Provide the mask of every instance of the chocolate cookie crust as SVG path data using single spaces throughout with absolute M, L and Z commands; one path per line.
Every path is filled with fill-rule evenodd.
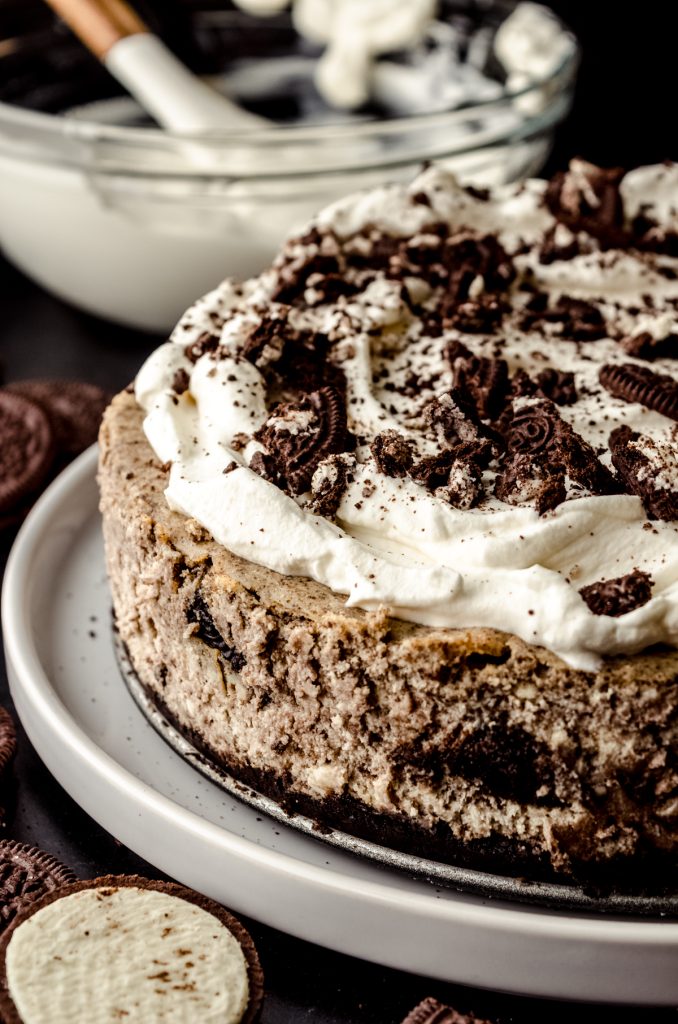
M 285 577 L 230 554 L 193 521 L 169 510 L 163 494 L 167 474 L 145 441 L 141 413 L 132 394 L 122 393 L 107 411 L 101 435 L 100 485 L 109 572 L 118 627 L 142 684 L 188 736 L 236 775 L 324 822 L 418 853 L 517 874 L 564 879 L 598 878 L 640 891 L 675 873 L 678 845 L 678 777 L 676 770 L 678 686 L 678 652 L 660 651 L 608 660 L 596 674 L 571 669 L 553 654 L 510 635 L 487 629 L 433 629 L 346 607 L 341 598 L 313 580 Z
M 155 881 L 139 876 L 122 876 L 110 875 L 61 886 L 33 903 L 22 912 L 0 938 L 0 1021 L 4 1024 L 23 1024 L 9 993 L 6 972 L 6 952 L 14 931 L 34 914 L 55 901 L 87 889 L 103 889 L 134 888 L 161 892 L 193 904 L 217 918 L 231 933 L 240 945 L 246 960 L 249 984 L 249 1003 L 240 1024 L 254 1024 L 259 1019 L 263 998 L 263 974 L 256 949 L 250 935 L 241 923 L 221 905 L 198 893 L 178 884 Z

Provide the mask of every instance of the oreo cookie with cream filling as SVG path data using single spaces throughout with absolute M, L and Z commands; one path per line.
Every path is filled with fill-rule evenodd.
M 153 881 L 137 876 L 107 876 L 65 886 L 41 897 L 18 916 L 0 940 L 0 1014 L 4 1024 L 43 1024 L 65 1019 L 74 1024 L 89 1024 L 96 1006 L 96 1019 L 148 1024 L 165 1021 L 170 1007 L 172 1019 L 196 1020 L 204 1024 L 253 1024 L 259 1017 L 263 995 L 263 976 L 254 944 L 244 927 L 219 904 L 180 885 Z

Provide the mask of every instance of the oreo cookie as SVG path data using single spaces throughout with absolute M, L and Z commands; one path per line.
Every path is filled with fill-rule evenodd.
M 611 473 L 599 460 L 592 446 L 579 435 L 561 416 L 555 403 L 545 399 L 521 399 L 514 404 L 510 415 L 503 424 L 509 457 L 517 455 L 527 455 L 534 461 L 548 463 L 554 473 L 557 467 L 566 472 L 573 483 L 593 494 L 613 494 L 618 488 Z
M 658 374 L 647 367 L 629 363 L 623 364 L 604 364 L 599 371 L 599 379 L 604 388 L 615 397 L 631 403 L 638 403 L 673 420 L 678 422 L 678 381 L 668 375 Z
M 0 531 L 16 527 L 24 519 L 40 492 L 69 461 L 96 440 L 101 419 L 110 396 L 102 389 L 86 382 L 55 380 L 36 380 L 30 379 L 12 383 L 0 388 L 0 432 L 5 442 L 0 450 Z
M 12 514 L 45 482 L 53 465 L 55 450 L 54 432 L 49 419 L 42 407 L 26 397 L 0 389 L 0 435 L 4 443 L 0 446 L 0 516 L 4 517 Z
M 330 385 L 303 396 L 298 403 L 283 403 L 275 408 L 266 423 L 254 436 L 263 446 L 266 451 L 255 453 L 249 467 L 294 495 L 302 494 L 309 489 L 313 475 L 319 464 L 329 456 L 343 453 L 353 447 L 353 440 L 348 431 L 345 401 L 341 393 Z
M 12 717 L 8 711 L 0 706 L 0 785 L 8 768 L 16 752 L 16 732 L 14 722 Z
M 624 212 L 620 189 L 620 184 L 624 174 L 623 168 L 601 168 L 577 158 L 572 160 L 567 171 L 557 173 L 548 184 L 545 194 L 545 204 L 557 220 L 575 232 L 583 231 L 597 239 L 601 248 L 622 247 L 627 243 L 628 239 L 624 226 Z
M 25 1024 L 25 1020 L 83 1020 L 83 1008 L 97 1007 L 97 1019 L 143 1021 L 148 1024 L 165 1019 L 170 1003 L 173 1019 L 196 1020 L 218 1019 L 223 1024 L 252 1024 L 259 1019 L 263 997 L 263 975 L 254 943 L 242 924 L 217 903 L 178 884 L 152 881 L 136 876 L 109 876 L 67 885 L 40 897 L 18 916 L 0 939 L 0 1016 L 6 1024 Z
M 401 1024 L 491 1024 L 486 1020 L 481 1020 L 472 1014 L 462 1014 L 432 997 L 428 997 L 411 1010 Z
M 16 917 L 35 901 L 59 888 L 76 880 L 73 872 L 49 854 L 37 848 L 11 841 L 0 841 L 0 932 L 10 926 Z
M 14 395 L 18 395 L 40 406 L 48 417 L 52 427 L 58 454 L 71 459 L 96 441 L 102 416 L 111 397 L 101 387 L 85 382 L 68 380 L 32 379 L 12 383 L 6 386 L 4 391 Z
M 649 519 L 668 521 L 678 520 L 678 458 L 673 441 L 662 442 L 633 431 L 627 425 L 615 429 L 611 434 L 608 441 L 614 466 L 626 492 L 640 497 Z

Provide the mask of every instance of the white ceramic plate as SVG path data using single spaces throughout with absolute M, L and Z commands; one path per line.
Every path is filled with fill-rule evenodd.
M 81 806 L 113 835 L 164 872 L 239 911 L 296 936 L 378 963 L 450 981 L 535 995 L 621 1003 L 674 1004 L 678 1001 L 678 922 L 619 919 L 520 907 L 441 889 L 343 853 L 263 816 L 228 796 L 182 760 L 157 735 L 137 709 L 118 674 L 109 627 L 110 606 L 97 508 L 95 476 L 96 452 L 92 449 L 79 458 L 47 491 L 23 526 L 9 561 L 3 595 L 3 630 L 12 693 L 21 721 L 48 768 Z

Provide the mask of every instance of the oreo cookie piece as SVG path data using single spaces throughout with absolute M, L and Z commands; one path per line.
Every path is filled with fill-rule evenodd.
M 265 452 L 256 452 L 251 461 L 250 468 L 294 495 L 302 494 L 309 489 L 313 475 L 319 464 L 330 455 L 343 453 L 353 446 L 353 440 L 348 431 L 345 402 L 340 392 L 332 386 L 327 386 L 303 396 L 298 403 L 283 403 L 274 408 L 266 423 L 253 436 L 264 446 Z
M 20 1024 L 67 1020 L 77 1023 L 91 1020 L 91 1007 L 96 1007 L 96 1020 L 136 1021 L 153 1024 L 170 1018 L 224 1024 L 253 1024 L 259 1017 L 263 996 L 263 975 L 254 944 L 244 927 L 219 904 L 177 884 L 152 881 L 136 876 L 107 876 L 65 886 L 40 898 L 19 915 L 0 939 L 0 1015 L 5 1024 Z
M 617 487 L 611 473 L 599 460 L 592 446 L 579 435 L 560 415 L 555 403 L 547 399 L 530 398 L 517 400 L 504 426 L 509 456 L 526 455 L 539 462 L 547 461 L 554 471 L 558 466 L 566 471 L 571 481 L 594 494 L 614 493 Z
M 599 381 L 611 395 L 628 402 L 638 403 L 671 419 L 678 421 L 678 381 L 668 375 L 658 374 L 647 367 L 629 363 L 623 364 L 604 364 L 599 371 Z
M 0 932 L 7 928 L 21 912 L 36 900 L 64 885 L 74 882 L 76 878 L 73 872 L 49 854 L 37 848 L 11 841 L 0 841 Z
M 625 576 L 596 582 L 580 589 L 579 592 L 591 611 L 596 615 L 618 617 L 646 604 L 651 599 L 653 580 L 648 573 L 637 569 Z
M 12 717 L 8 711 L 0 706 L 0 783 L 2 780 L 3 776 L 14 757 L 16 750 L 16 732 L 14 722 Z
M 96 441 L 102 416 L 111 397 L 101 388 L 88 382 L 65 380 L 32 379 L 10 383 L 3 391 L 28 399 L 41 407 L 50 420 L 59 454 L 69 458 L 77 455 Z
M 472 1014 L 462 1014 L 432 997 L 428 997 L 411 1010 L 401 1024 L 491 1024 L 486 1020 L 481 1020 Z
M 648 361 L 667 358 L 678 359 L 678 335 L 671 333 L 662 338 L 655 338 L 650 332 L 644 331 L 638 334 L 622 338 L 619 343 L 621 348 L 631 357 Z
M 608 443 L 610 448 L 612 461 L 626 492 L 640 497 L 649 518 L 667 521 L 678 520 L 678 457 L 674 443 L 655 440 L 632 430 L 627 426 L 617 427 L 611 434 Z
M 53 430 L 49 419 L 41 406 L 21 395 L 4 390 L 0 390 L 0 436 L 3 442 L 0 446 L 0 516 L 4 517 L 15 513 L 46 480 L 53 464 L 55 447 Z
M 593 304 L 584 300 L 561 295 L 555 302 L 551 302 L 548 293 L 539 292 L 526 304 L 520 319 L 521 330 L 528 331 L 536 328 L 568 341 L 595 341 L 605 338 L 608 332 L 605 320 L 600 310 Z
M 413 442 L 397 431 L 391 429 L 376 435 L 370 446 L 371 452 L 378 470 L 386 476 L 397 478 L 404 478 L 414 463 L 414 446 Z
M 619 187 L 624 174 L 623 168 L 604 169 L 576 157 L 572 160 L 567 171 L 557 173 L 548 184 L 545 194 L 545 204 L 557 220 L 575 232 L 583 231 L 597 239 L 602 248 L 621 247 L 627 243 L 628 236 L 624 229 L 624 209 Z
M 526 454 L 516 453 L 505 462 L 495 481 L 494 490 L 497 497 L 508 504 L 515 505 L 533 503 L 540 517 L 566 500 L 567 492 L 564 467 L 538 461 Z

